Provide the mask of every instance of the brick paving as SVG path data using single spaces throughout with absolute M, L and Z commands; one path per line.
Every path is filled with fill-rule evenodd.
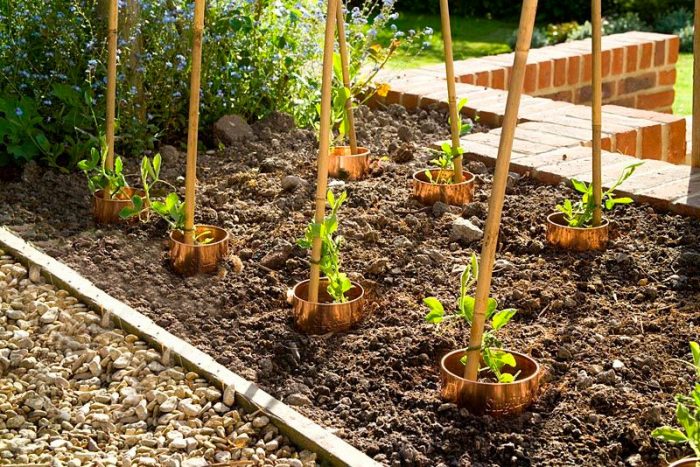
M 700 217 L 700 168 L 690 167 L 689 145 L 690 123 L 686 118 L 668 113 L 672 104 L 678 54 L 678 37 L 653 33 L 633 32 L 603 37 L 604 104 L 602 111 L 603 182 L 606 187 L 613 183 L 625 166 L 644 158 L 645 162 L 619 192 L 642 202 L 685 215 Z M 590 39 L 532 50 L 530 54 L 511 159 L 511 170 L 527 175 L 546 183 L 557 184 L 572 178 L 590 181 L 591 167 L 591 108 L 583 104 L 590 102 L 590 82 L 591 64 Z M 491 128 L 490 132 L 469 134 L 461 139 L 467 159 L 475 159 L 493 165 L 497 155 L 507 97 L 506 89 L 513 61 L 513 53 L 455 62 L 457 96 L 468 99 L 463 114 Z M 383 72 L 378 80 L 390 82 L 391 92 L 380 102 L 386 105 L 397 103 L 409 108 L 448 107 L 447 90 L 443 63 L 413 70 Z

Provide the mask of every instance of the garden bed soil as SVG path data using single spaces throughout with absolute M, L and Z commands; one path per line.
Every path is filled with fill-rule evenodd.
M 575 194 L 567 187 L 546 186 L 514 175 L 509 181 L 492 292 L 502 305 L 520 310 L 503 334 L 504 347 L 532 354 L 547 370 L 541 398 L 526 413 L 506 420 L 474 416 L 440 400 L 438 362 L 443 353 L 466 344 L 464 328 L 445 329 L 439 334 L 424 321 L 423 297 L 433 295 L 450 302 L 455 299 L 459 268 L 481 244 L 451 240 L 451 223 L 460 215 L 483 228 L 493 173 L 477 162 L 467 164 L 478 175 L 475 202 L 462 209 L 440 205 L 424 207 L 411 199 L 410 176 L 432 157 L 423 147 L 447 136 L 447 115 L 433 110 L 410 114 L 396 105 L 386 111 L 359 110 L 359 140 L 379 158 L 367 180 L 349 183 L 331 181 L 334 191 L 347 190 L 350 197 L 340 213 L 344 269 L 366 288 L 371 315 L 356 329 L 341 335 L 304 336 L 293 329 L 287 290 L 308 275 L 308 253 L 294 246 L 312 216 L 317 147 L 313 131 L 294 129 L 286 117 L 277 115 L 254 125 L 254 138 L 199 158 L 198 222 L 225 226 L 232 234 L 232 255 L 214 275 L 181 279 L 168 267 L 166 231 L 163 222 L 113 227 L 95 227 L 90 214 L 90 198 L 83 178 L 28 165 L 20 179 L 0 186 L 0 222 L 82 273 L 104 289 L 203 350 L 376 459 L 390 465 L 660 465 L 689 452 L 650 439 L 649 432 L 658 425 L 672 422 L 673 394 L 689 390 L 691 370 L 671 359 L 688 357 L 688 341 L 700 337 L 700 221 L 660 212 L 639 204 L 611 213 L 611 242 L 605 252 L 575 254 L 554 250 L 545 244 L 545 220 L 557 201 Z M 164 177 L 182 186 L 185 155 L 170 148 L 164 151 Z M 138 161 L 131 158 L 127 166 L 135 174 Z

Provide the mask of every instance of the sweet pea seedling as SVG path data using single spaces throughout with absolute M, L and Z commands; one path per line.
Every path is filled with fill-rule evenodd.
M 464 150 L 461 146 L 455 149 L 452 146 L 451 142 L 442 142 L 440 151 L 434 150 L 438 155 L 436 158 L 431 160 L 430 163 L 438 167 L 439 171 L 437 176 L 433 177 L 430 170 L 426 170 L 425 174 L 431 184 L 449 184 L 453 183 L 453 175 L 450 171 L 455 157 L 463 155 Z M 461 136 L 470 132 L 473 126 L 470 120 L 465 122 L 461 115 L 461 111 L 468 101 L 466 97 L 457 102 L 458 125 L 457 123 L 458 133 Z M 451 118 L 447 122 L 451 122 Z
M 581 199 L 574 203 L 567 198 L 561 205 L 557 205 L 556 209 L 564 214 L 564 218 L 569 227 L 591 227 L 595 208 L 595 202 L 593 194 L 593 186 L 572 178 L 572 184 L 575 190 L 582 194 Z M 602 200 L 604 209 L 610 211 L 617 205 L 625 205 L 633 202 L 632 198 L 626 197 L 616 198 L 614 192 L 624 181 L 628 179 L 643 162 L 638 162 L 625 167 L 619 178 L 608 190 L 603 193 Z
M 494 334 L 509 322 L 516 313 L 516 309 L 505 309 L 497 312 L 498 304 L 495 299 L 489 297 L 485 319 L 491 323 L 491 329 L 485 332 L 482 339 L 481 356 L 486 366 L 478 370 L 481 372 L 490 371 L 499 383 L 511 383 L 516 379 L 520 372 L 514 374 L 503 372 L 505 365 L 516 368 L 516 362 L 514 356 L 508 352 L 498 349 L 502 344 Z M 455 310 L 453 314 L 446 314 L 443 304 L 436 297 L 427 297 L 422 301 L 430 310 L 425 317 L 426 321 L 437 326 L 443 326 L 453 320 L 462 320 L 471 326 L 474 314 L 475 298 L 469 294 L 469 290 L 474 286 L 478 277 L 478 261 L 476 255 L 472 254 L 470 262 L 460 276 L 460 291 Z M 466 364 L 466 356 L 462 358 L 462 363 Z
M 322 224 L 310 223 L 306 230 L 303 238 L 296 241 L 301 248 L 311 249 L 314 238 L 320 237 L 322 241 L 321 257 L 319 266 L 321 271 L 328 279 L 327 291 L 336 304 L 347 302 L 346 292 L 352 289 L 353 285 L 346 275 L 340 271 L 340 258 L 339 251 L 344 237 L 336 235 L 339 226 L 337 216 L 338 211 L 347 198 L 347 193 L 343 192 L 337 199 L 330 189 L 327 194 L 327 201 L 331 208 L 330 214 L 326 215 Z
M 695 373 L 695 383 L 693 389 L 689 395 L 676 395 L 676 419 L 681 429 L 668 426 L 664 426 L 656 429 L 652 432 L 652 436 L 671 443 L 688 444 L 694 452 L 697 457 L 700 457 L 700 345 L 696 342 L 690 342 L 691 353 L 693 359 L 692 363 Z
M 78 162 L 77 167 L 84 172 L 87 178 L 89 190 L 93 193 L 100 190 L 106 191 L 109 195 L 109 199 L 125 199 L 126 197 L 122 190 L 128 186 L 123 173 L 123 163 L 121 158 L 117 156 L 114 160 L 114 168 L 111 170 L 106 167 L 106 160 L 108 152 L 107 146 L 103 140 L 102 151 L 94 147 L 91 149 L 89 158 Z

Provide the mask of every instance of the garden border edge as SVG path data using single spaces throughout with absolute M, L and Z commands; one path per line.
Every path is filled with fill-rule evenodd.
M 318 454 L 322 464 L 335 466 L 368 467 L 381 465 L 351 445 L 264 391 L 256 385 L 218 363 L 210 356 L 159 326 L 149 318 L 103 291 L 70 267 L 37 249 L 4 226 L 0 226 L 0 248 L 27 267 L 35 266 L 40 268 L 42 274 L 49 282 L 66 290 L 102 316 L 106 314 L 116 326 L 139 337 L 162 352 L 169 350 L 171 356 L 183 367 L 200 374 L 222 390 L 224 394 L 233 390 L 235 395 L 235 403 L 249 411 L 262 410 L 280 430 L 286 436 L 295 444 Z

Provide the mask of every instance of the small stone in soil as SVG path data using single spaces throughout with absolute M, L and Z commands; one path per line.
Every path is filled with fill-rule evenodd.
M 452 224 L 450 236 L 450 241 L 461 241 L 466 243 L 470 243 L 479 240 L 483 237 L 483 232 L 480 228 L 476 226 L 470 221 L 461 217 L 457 217 Z
M 412 139 L 412 133 L 409 127 L 405 125 L 403 125 L 399 127 L 398 131 L 398 135 L 399 139 L 405 142 L 410 142 Z
M 292 192 L 308 184 L 306 181 L 300 177 L 292 175 L 288 175 L 283 178 L 281 182 L 281 186 L 284 191 Z
M 447 204 L 440 201 L 437 201 L 433 206 L 432 211 L 433 215 L 437 218 L 439 218 L 446 213 L 450 212 L 450 206 Z
M 312 401 L 306 396 L 299 393 L 295 393 L 287 396 L 286 401 L 287 404 L 293 406 L 308 406 L 312 405 Z
M 476 175 L 481 174 L 487 173 L 488 171 L 487 167 L 486 166 L 483 162 L 479 161 L 469 161 L 467 164 L 467 170 L 471 173 Z

